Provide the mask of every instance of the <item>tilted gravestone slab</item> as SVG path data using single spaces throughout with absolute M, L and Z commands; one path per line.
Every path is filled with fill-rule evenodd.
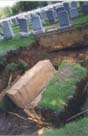
M 40 14 L 42 19 L 46 19 L 47 17 L 46 11 L 45 10 L 41 10 Z
M 35 14 L 32 14 L 31 18 L 32 26 L 34 33 L 34 34 L 38 34 L 46 32 L 45 31 L 43 27 L 42 22 L 40 18 L 41 17 Z
M 48 20 L 50 24 L 51 24 L 55 23 L 54 10 L 52 9 L 50 9 L 46 11 Z
M 71 18 L 74 18 L 78 17 L 78 12 L 77 8 L 74 8 L 70 9 L 70 14 Z
M 77 8 L 77 1 L 72 1 L 71 4 L 72 9 L 73 8 Z
M 18 18 L 19 25 L 20 27 L 20 31 L 19 35 L 22 37 L 29 37 L 30 33 L 29 33 L 28 20 L 25 18 Z
M 69 12 L 70 7 L 70 3 L 68 2 L 64 2 L 63 5 L 64 6 L 65 10 Z
M 15 37 L 15 35 L 13 31 L 10 23 L 8 23 L 10 22 L 6 20 L 6 21 L 1 22 L 1 26 L 5 36 L 7 39 L 10 39 Z
M 39 95 L 43 88 L 47 85 L 49 80 L 51 79 L 53 75 L 56 71 L 53 66 L 49 60 L 46 60 L 38 62 L 35 66 L 26 72 L 12 87 L 6 92 L 7 94 L 16 105 L 22 108 L 29 108 L 31 103 L 34 99 L 35 98 Z
M 69 18 L 68 13 L 68 12 L 64 10 L 60 12 L 58 12 L 59 25 L 61 29 L 67 28 L 72 26 L 71 25 Z
M 80 2 L 80 6 L 82 11 L 84 14 L 88 14 L 88 2 L 84 1 L 86 2 Z
M 56 9 L 56 13 L 57 13 L 64 10 L 65 10 L 64 6 L 59 6 L 61 7 L 56 7 L 55 11 Z
M 11 19 L 13 24 L 16 25 L 18 25 L 19 24 L 17 18 L 18 17 L 15 17 Z
M 4 41 L 4 38 L 0 33 L 0 43 L 3 39 Z

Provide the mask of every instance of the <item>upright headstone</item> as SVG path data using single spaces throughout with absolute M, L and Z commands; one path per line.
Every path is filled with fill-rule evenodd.
M 71 8 L 77 8 L 77 1 L 72 1 L 71 4 Z
M 12 22 L 14 25 L 18 25 L 18 22 L 17 17 L 13 17 L 15 18 L 12 18 Z
M 0 43 L 3 39 L 4 41 L 4 38 L 0 33 Z
M 19 35 L 22 37 L 29 37 L 30 33 L 29 33 L 28 20 L 25 18 L 18 18 L 19 26 L 20 26 L 20 30 Z
M 58 12 L 59 25 L 61 29 L 67 28 L 71 27 L 71 24 L 69 19 L 68 12 L 65 10 Z
M 40 18 L 41 17 L 35 14 L 32 14 L 31 19 L 33 29 L 34 33 L 35 34 L 39 34 L 45 32 L 45 31 L 43 27 L 42 22 Z
M 84 14 L 88 14 L 88 2 L 86 0 L 85 2 L 81 1 L 80 4 L 81 9 Z
M 55 23 L 54 10 L 53 9 L 49 9 L 46 11 L 48 20 L 50 24 L 51 24 Z
M 10 23 L 8 23 L 10 22 L 6 20 L 2 22 L 1 21 L 1 26 L 5 36 L 7 39 L 10 39 L 15 37 L 15 35 L 13 31 Z
M 42 19 L 45 19 L 43 20 L 47 19 L 47 15 L 45 10 L 41 10 L 41 13 L 40 14 Z
M 56 13 L 57 13 L 64 10 L 65 10 L 64 6 L 59 6 L 61 7 L 56 7 L 55 11 L 56 9 Z
M 78 17 L 78 12 L 77 8 L 73 8 L 69 10 L 70 12 L 70 14 L 71 18 L 75 18 Z
M 41 13 L 40 12 L 36 12 L 37 15 L 40 16 L 41 20 L 42 18 Z
M 64 6 L 65 10 L 69 12 L 70 7 L 70 3 L 68 2 L 64 2 L 63 5 Z
M 54 10 L 54 17 L 56 18 L 57 17 L 57 13 L 55 9 Z

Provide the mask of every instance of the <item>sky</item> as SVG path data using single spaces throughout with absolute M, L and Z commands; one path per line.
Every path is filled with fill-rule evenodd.
M 11 7 L 15 2 L 16 4 L 16 1 L 10 0 L 0 0 L 0 7 L 4 7 L 9 6 Z

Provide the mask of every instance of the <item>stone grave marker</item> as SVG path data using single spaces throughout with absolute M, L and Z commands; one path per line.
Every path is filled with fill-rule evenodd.
M 70 3 L 68 2 L 64 2 L 63 5 L 64 6 L 65 10 L 69 12 L 70 7 Z
M 18 22 L 17 17 L 15 17 L 11 19 L 13 24 L 16 25 L 18 25 Z
M 50 24 L 54 24 L 55 23 L 54 10 L 53 9 L 49 9 L 46 11 L 48 20 Z
M 40 18 L 41 17 L 36 14 L 32 14 L 31 17 L 32 27 L 35 35 L 36 34 L 44 33 L 45 31 L 43 27 L 42 22 Z
M 20 26 L 20 30 L 19 35 L 22 37 L 29 37 L 30 33 L 29 33 L 28 20 L 25 18 L 18 18 L 19 26 Z
M 86 0 L 85 2 L 81 1 L 80 4 L 81 9 L 84 14 L 88 14 L 88 2 Z
M 61 7 L 56 7 L 56 10 L 55 8 L 57 15 L 58 13 L 59 12 L 65 10 L 64 6 L 59 6 Z
M 47 19 L 47 15 L 45 10 L 41 10 L 40 14 L 42 19 L 45 19 L 43 20 Z
M 70 14 L 71 18 L 75 18 L 78 17 L 78 12 L 77 8 L 73 8 L 69 10 L 70 12 Z
M 56 71 L 51 62 L 49 61 L 51 60 L 42 60 L 44 61 L 39 61 L 36 65 L 25 73 L 11 88 L 6 91 L 7 94 L 16 105 L 21 108 L 30 108 L 30 105 L 33 100 L 43 91 L 41 90 L 45 88 L 49 81 L 56 72 Z
M 4 38 L 0 33 L 0 43 L 3 39 L 4 41 Z
M 11 39 L 15 37 L 15 35 L 12 29 L 11 25 L 9 21 L 5 20 L 6 21 L 3 21 L 0 23 L 5 36 L 7 39 Z
M 72 1 L 71 4 L 71 8 L 77 8 L 77 1 Z
M 58 12 L 59 25 L 61 29 L 67 28 L 71 27 L 71 24 L 69 19 L 68 12 L 65 10 Z

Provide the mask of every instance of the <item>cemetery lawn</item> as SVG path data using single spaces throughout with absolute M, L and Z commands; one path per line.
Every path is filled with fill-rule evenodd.
M 17 36 L 13 39 L 7 40 L 3 40 L 5 41 L 0 42 L 0 52 L 4 52 L 9 50 L 13 50 L 20 47 L 25 47 L 31 45 L 34 41 L 35 43 L 35 39 L 33 35 L 29 35 L 31 36 L 28 38 L 21 38 L 18 36 Z
M 88 15 L 84 15 L 82 14 L 80 15 L 79 16 L 79 17 L 73 20 L 71 20 L 71 21 L 73 25 L 73 27 L 78 27 L 83 25 L 85 25 L 83 26 L 88 25 Z
M 5 51 L 6 52 L 8 50 L 13 50 L 20 47 L 23 47 L 31 45 L 34 41 L 35 43 L 35 39 L 33 35 L 32 35 L 28 38 L 21 38 L 19 37 L 19 33 L 20 29 L 19 31 L 19 26 L 12 26 L 12 28 L 16 36 L 14 39 L 10 40 L 5 40 L 1 42 L 0 43 L 0 52 L 4 52 Z M 79 17 L 74 19 L 71 19 L 72 26 L 75 27 L 83 26 L 88 25 L 88 15 L 84 15 L 81 13 L 79 13 Z M 50 25 L 49 24 L 44 26 L 44 27 L 47 33 L 48 30 L 58 28 L 59 24 L 58 22 L 57 24 L 58 21 L 55 22 L 57 23 Z M 29 28 L 30 32 L 32 32 L 32 26 L 30 23 Z
M 75 121 L 66 125 L 65 126 L 65 127 L 58 129 L 50 129 L 45 132 L 42 136 L 88 136 L 88 117 L 85 117 L 77 121 Z
M 51 80 L 48 84 L 49 85 L 45 88 L 44 89 L 42 94 L 42 98 L 38 104 L 38 107 L 47 108 L 57 111 L 60 111 L 63 107 L 64 106 L 67 104 L 66 101 L 68 96 L 72 95 L 75 89 L 77 83 L 85 76 L 86 72 L 86 70 L 77 63 L 70 63 L 66 61 L 63 61 L 61 65 L 60 64 L 59 69 L 58 71 Z

